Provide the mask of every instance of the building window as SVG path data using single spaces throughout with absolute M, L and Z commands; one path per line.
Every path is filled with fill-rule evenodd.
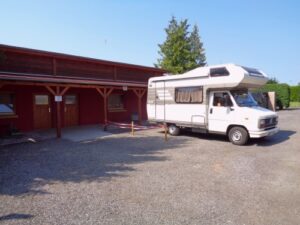
M 119 94 L 111 94 L 108 98 L 108 109 L 111 111 L 115 111 L 124 110 L 123 97 L 123 95 Z
M 227 67 L 220 67 L 218 68 L 211 68 L 210 71 L 210 76 L 212 77 L 223 76 L 227 76 L 229 75 L 229 71 L 225 68 Z
M 49 96 L 47 95 L 35 95 L 35 104 L 38 105 L 49 105 Z
M 66 95 L 65 98 L 65 104 L 68 105 L 73 105 L 77 104 L 77 96 L 75 95 Z
M 3 115 L 15 115 L 15 95 L 10 93 L 1 93 L 0 96 L 0 116 Z
M 181 87 L 179 88 L 175 88 L 175 102 L 178 103 L 202 103 L 203 101 L 203 87 Z

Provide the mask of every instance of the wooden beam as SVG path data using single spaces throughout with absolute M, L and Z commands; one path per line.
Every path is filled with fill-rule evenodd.
M 108 114 L 107 109 L 108 111 L 108 106 L 107 101 L 108 103 L 108 98 L 111 93 L 114 89 L 115 88 L 104 88 L 104 98 L 103 96 L 104 100 L 104 130 L 108 129 L 107 128 L 108 120 Z
M 136 95 L 137 96 L 139 96 L 138 91 L 136 89 L 132 89 L 133 91 Z
M 64 84 L 47 82 L 38 82 L 20 81 L 5 81 L 5 84 L 10 85 L 17 85 L 36 86 L 44 86 L 42 87 L 49 86 L 49 87 L 56 86 L 63 87 L 86 88 L 95 88 L 93 89 L 100 88 L 112 88 L 120 90 L 124 89 L 120 86 L 113 86 L 109 85 L 105 86 L 101 85 L 81 84 L 67 84 L 69 83 Z M 128 90 L 133 90 L 138 88 L 132 87 L 128 87 Z M 142 90 L 140 89 L 139 89 L 137 90 Z
M 141 100 L 142 102 L 142 98 L 140 97 L 138 97 L 138 110 L 139 120 L 139 124 L 141 124 L 142 120 L 142 107 L 141 104 L 142 106 Z
M 108 122 L 108 117 L 107 108 L 108 104 L 107 103 L 109 95 L 110 95 L 115 88 L 113 87 L 103 87 L 102 89 L 98 87 L 96 89 L 98 93 L 102 96 L 104 102 L 103 106 L 104 116 L 104 130 L 106 130 Z
M 59 95 L 62 96 L 68 91 L 70 87 L 65 87 Z
M 55 96 L 56 94 L 54 90 L 49 86 L 45 86 L 48 91 L 53 95 Z
M 109 96 L 114 89 L 112 86 L 111 89 L 110 87 L 106 94 L 106 97 L 110 97 Z
M 107 90 L 108 89 L 104 88 L 104 92 L 103 92 L 104 94 L 103 96 L 104 104 L 103 108 L 104 112 L 104 130 L 108 129 L 107 128 L 108 121 L 107 108 Z
M 141 94 L 142 98 L 146 92 L 146 89 L 145 89 L 143 90 L 142 90 Z
M 138 98 L 138 110 L 139 120 L 139 124 L 141 124 L 142 120 L 142 98 L 146 92 L 146 89 L 132 89 L 134 93 L 135 93 Z
M 104 98 L 104 94 L 100 88 L 98 86 L 96 89 L 99 94 Z
M 62 102 L 58 101 L 56 103 L 56 110 L 57 112 L 56 119 L 57 125 L 56 123 L 57 138 L 61 138 L 61 103 Z M 59 95 L 60 93 L 60 87 L 57 86 L 56 89 L 56 94 Z
M 61 118 L 61 101 L 56 101 L 56 134 L 57 138 L 60 138 L 61 136 L 61 125 L 62 127 Z M 63 96 L 68 91 L 70 87 L 68 86 L 64 87 L 64 89 L 62 90 L 60 90 L 60 86 L 56 86 L 56 89 L 54 90 L 49 86 L 45 86 L 48 90 L 54 97 L 57 96 Z

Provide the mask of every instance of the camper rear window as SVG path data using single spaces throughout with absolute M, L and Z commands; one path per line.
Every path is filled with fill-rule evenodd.
M 210 71 L 210 75 L 211 77 L 222 76 L 227 76 L 229 75 L 229 71 L 225 68 L 227 67 L 220 67 L 218 68 L 211 68 Z
M 175 102 L 178 103 L 202 103 L 203 101 L 203 87 L 201 86 L 197 87 L 185 87 L 175 88 Z

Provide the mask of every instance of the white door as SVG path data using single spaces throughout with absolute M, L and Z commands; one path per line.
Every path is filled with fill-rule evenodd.
M 222 132 L 222 133 L 226 132 L 227 128 L 230 124 L 233 124 L 235 119 L 236 114 L 235 111 L 235 107 L 233 104 L 232 98 L 229 92 L 225 91 L 221 92 L 211 92 L 210 95 L 208 117 L 208 125 L 209 131 Z

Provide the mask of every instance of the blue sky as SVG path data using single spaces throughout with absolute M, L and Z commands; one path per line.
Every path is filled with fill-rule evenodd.
M 136 0 L 76 1 L 51 0 L 47 1 L 27 0 L 2 0 L 0 18 L 0 43 L 6 44 L 98 58 L 103 59 L 152 66 L 158 58 L 158 44 L 165 40 L 165 34 L 164 29 L 173 15 L 179 19 L 188 19 L 191 24 L 199 24 L 200 34 L 206 50 L 207 61 L 209 65 L 232 62 L 238 64 L 260 68 L 272 77 L 276 77 L 279 81 L 294 84 L 300 83 L 300 12 L 300 1 L 295 0 L 275 1 L 262 1 L 220 0 L 202 1 L 198 0 L 172 1 L 153 0 L 149 1 Z

